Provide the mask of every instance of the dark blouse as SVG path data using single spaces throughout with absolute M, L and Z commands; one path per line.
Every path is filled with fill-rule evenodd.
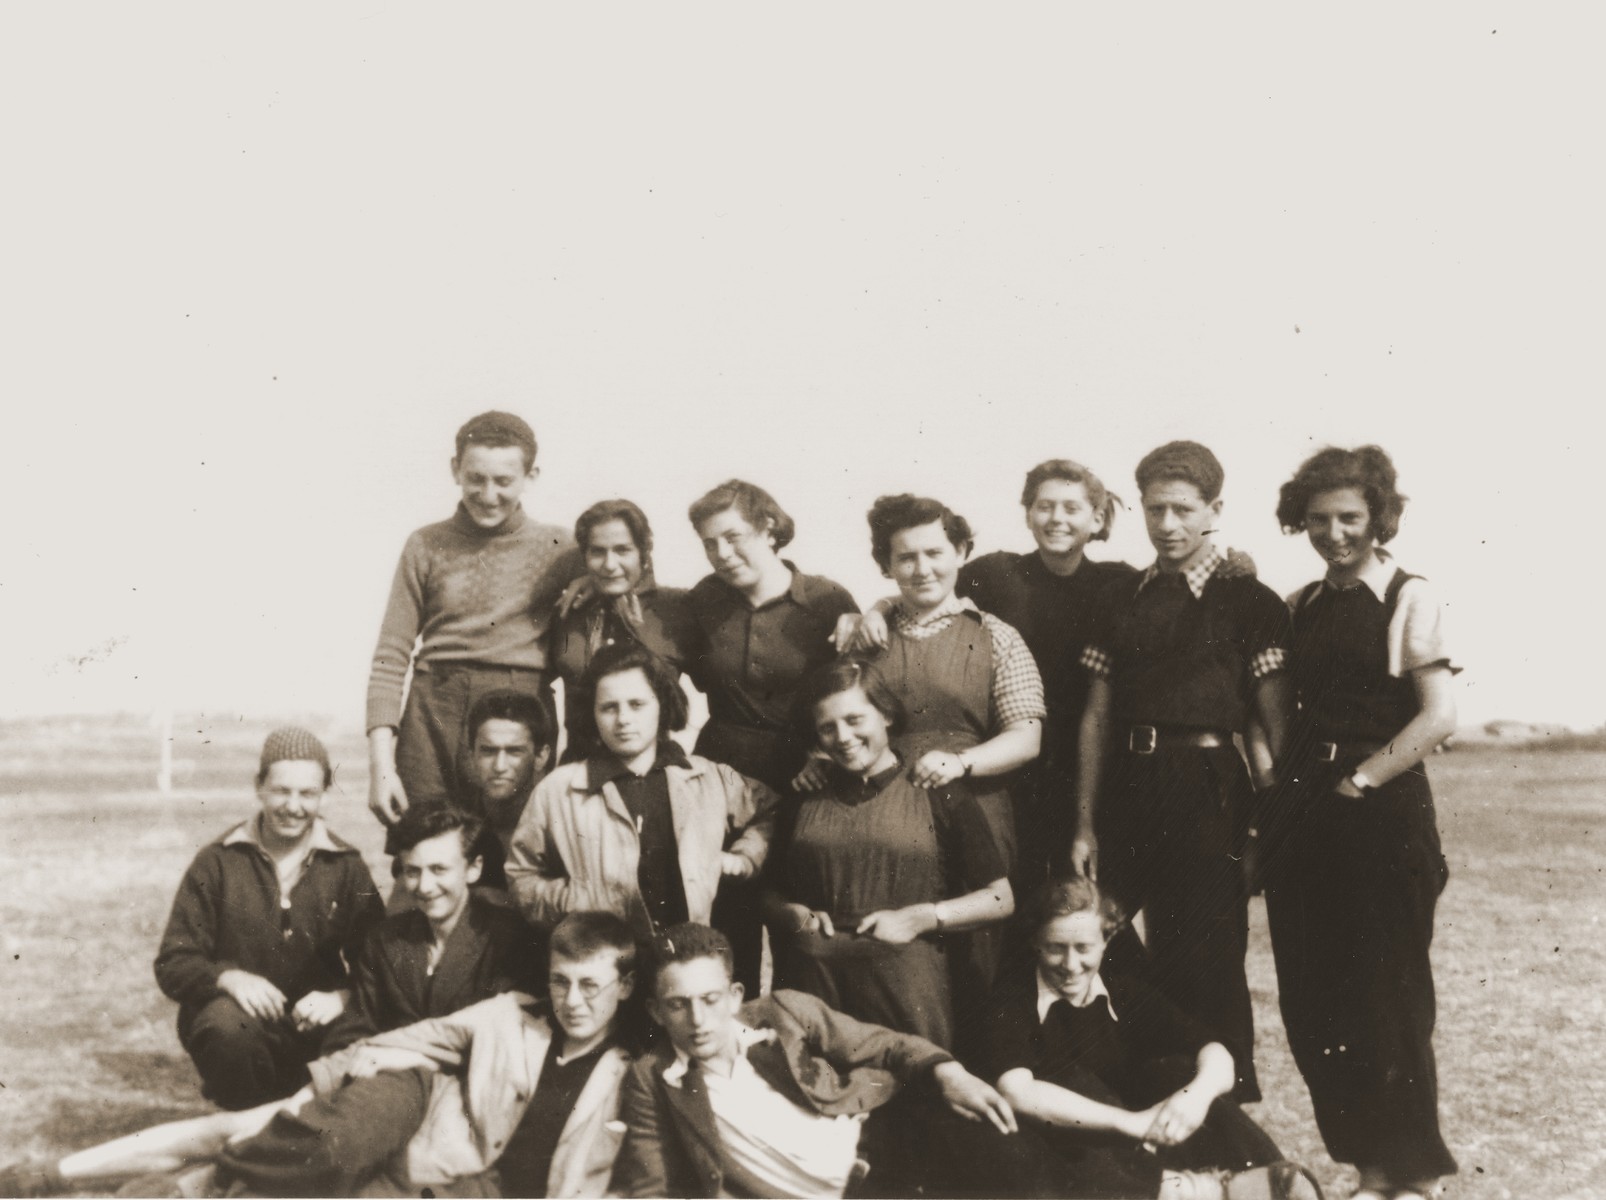
M 772 860 L 780 865 L 780 889 L 787 900 L 830 915 L 843 933 L 871 912 L 931 902 L 976 891 L 1005 876 L 1007 870 L 982 810 L 963 781 L 931 791 L 914 787 L 903 764 L 864 780 L 831 767 L 827 789 L 801 798 L 783 827 Z
M 1032 967 L 1000 985 L 990 1002 L 982 1054 L 983 1076 L 993 1082 L 1011 1069 L 1026 1068 L 1038 1079 L 1076 1090 L 1079 1077 L 1090 1073 L 1123 1097 L 1133 1085 L 1142 1063 L 1175 1055 L 1196 1055 L 1203 1046 L 1215 1040 L 1201 1024 L 1181 1012 L 1160 992 L 1140 980 L 1121 974 L 1105 979 L 1109 999 L 1097 998 L 1086 1008 L 1075 1008 L 1065 1001 L 1056 1001 L 1042 1022 L 1037 1015 L 1037 974 Z
M 1124 562 L 1086 560 L 1069 576 L 1051 572 L 1038 553 L 1021 554 L 999 551 L 978 557 L 962 567 L 955 591 L 1018 630 L 1035 658 L 1043 680 L 1048 715 L 1044 740 L 1045 755 L 1063 748 L 1071 750 L 1085 704 L 1090 679 L 1078 664 L 1084 646 L 1096 639 L 1108 622 L 1110 610 L 1120 583 L 1136 578 L 1137 570 Z

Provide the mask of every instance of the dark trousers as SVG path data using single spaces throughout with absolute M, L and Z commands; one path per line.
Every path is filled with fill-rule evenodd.
M 478 794 L 471 781 L 468 717 L 474 702 L 486 692 L 508 688 L 539 697 L 548 714 L 549 728 L 556 729 L 555 705 L 549 680 L 543 672 L 528 669 L 467 664 L 444 663 L 413 674 L 397 737 L 396 769 L 411 805 L 432 800 L 464 803 L 466 797 Z
M 225 1148 L 219 1158 L 219 1184 L 266 1196 L 345 1196 L 384 1193 L 386 1181 L 401 1195 L 407 1179 L 376 1180 L 392 1157 L 403 1150 L 424 1119 L 433 1076 L 422 1069 L 383 1073 L 350 1082 L 331 1095 L 310 1100 L 298 1113 L 279 1112 L 259 1134 Z
M 1243 1103 L 1260 1098 L 1253 1057 L 1253 1014 L 1245 967 L 1248 936 L 1248 897 L 1242 867 L 1244 832 L 1253 795 L 1247 769 L 1235 747 L 1175 748 L 1143 756 L 1119 749 L 1111 761 L 1111 777 L 1098 808 L 1100 884 L 1130 913 L 1143 910 L 1148 936 L 1148 978 L 1183 1011 L 1205 1025 L 1232 1052 L 1239 1075 L 1235 1098 Z
M 1457 1170 L 1438 1128 L 1436 1068 L 1431 1039 L 1435 1022 L 1435 995 L 1429 955 L 1437 900 L 1447 880 L 1428 782 L 1420 769 L 1403 775 L 1361 800 L 1337 797 L 1332 790 L 1348 771 L 1332 766 L 1310 772 L 1287 790 L 1288 826 L 1268 876 L 1266 902 L 1277 970 L 1283 1019 L 1293 1055 L 1307 1083 L 1322 1135 L 1333 1160 L 1382 1169 L 1398 1181 L 1435 1178 Z
M 288 1019 L 264 1023 L 244 1011 L 231 997 L 224 995 L 181 1017 L 180 1039 L 201 1077 L 203 1095 L 223 1109 L 241 1110 L 290 1096 L 309 1081 L 306 1064 L 318 1055 L 322 1031 L 316 1030 L 304 1034 L 296 1031 Z

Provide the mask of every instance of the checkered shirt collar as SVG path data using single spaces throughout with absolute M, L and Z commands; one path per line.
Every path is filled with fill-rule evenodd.
M 1192 594 L 1198 599 L 1202 599 L 1206 586 L 1216 571 L 1227 559 L 1226 554 L 1212 542 L 1208 553 L 1197 563 L 1183 572 L 1183 579 Z M 1161 573 L 1158 561 L 1146 570 L 1139 585 L 1140 589 L 1159 577 Z

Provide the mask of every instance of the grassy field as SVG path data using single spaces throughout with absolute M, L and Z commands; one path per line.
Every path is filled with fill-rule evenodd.
M 249 780 L 262 725 L 214 721 L 184 732 L 177 753 L 178 793 L 163 798 L 150 789 L 149 729 L 132 720 L 109 735 L 104 726 L 41 725 L 0 727 L 0 846 L 4 852 L 0 992 L 0 1144 L 6 1154 L 61 1153 L 162 1120 L 206 1111 L 173 1029 L 174 1007 L 158 993 L 149 968 L 176 882 L 198 846 L 253 809 Z M 1432 768 L 1452 880 L 1440 906 L 1435 956 L 1440 1005 L 1438 1044 L 1446 1134 L 1462 1166 L 1448 1194 L 1471 1198 L 1606 1197 L 1606 949 L 1600 927 L 1606 888 L 1606 753 L 1468 748 L 1435 760 Z M 1283 1041 L 1263 912 L 1256 903 L 1250 962 L 1266 1102 L 1253 1110 L 1289 1154 L 1311 1162 L 1336 1196 L 1347 1196 L 1354 1178 L 1325 1157 L 1311 1119 L 1309 1101 Z M 340 767 L 327 810 L 332 826 L 363 849 L 382 880 L 379 831 L 365 810 L 361 743 L 348 738 L 331 742 Z

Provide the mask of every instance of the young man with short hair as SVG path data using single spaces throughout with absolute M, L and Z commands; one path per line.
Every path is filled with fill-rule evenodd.
M 312 1064 L 312 1084 L 292 1098 L 246 1112 L 213 1114 L 150 1129 L 46 1163 L 35 1163 L 0 1174 L 0 1195 L 36 1195 L 106 1186 L 137 1176 L 128 1194 L 215 1194 L 214 1188 L 260 1195 L 482 1195 L 585 1197 L 604 1195 L 619 1142 L 617 1100 L 629 1059 L 618 1040 L 618 1010 L 634 989 L 635 944 L 627 925 L 613 914 L 575 913 L 553 930 L 548 1018 L 528 995 L 502 994 L 457 1013 L 382 1034 Z
M 352 967 L 352 1003 L 330 1030 L 322 1048 L 325 1054 L 377 1033 L 458 1010 L 505 991 L 537 992 L 545 964 L 542 936 L 509 909 L 486 898 L 474 885 L 480 878 L 482 863 L 474 848 L 482 838 L 479 820 L 448 805 L 428 804 L 411 807 L 390 831 L 397 847 L 396 886 L 408 896 L 412 907 L 389 916 L 369 934 Z
M 859 1173 L 860 1133 L 865 1118 L 899 1096 L 900 1090 L 933 1084 L 943 1103 L 929 1103 L 918 1113 L 948 1134 L 968 1126 L 999 1139 L 1015 1129 L 1013 1113 L 994 1090 L 929 1041 L 849 1018 L 806 993 L 782 990 L 744 1005 L 742 985 L 733 981 L 731 944 L 722 933 L 702 925 L 682 924 L 663 932 L 649 1010 L 671 1043 L 637 1060 L 630 1068 L 620 1106 L 626 1130 L 610 1189 L 622 1196 L 840 1196 Z M 950 1112 L 966 1119 L 942 1121 Z
M 1211 541 L 1222 506 L 1223 468 L 1213 453 L 1196 442 L 1179 441 L 1158 447 L 1136 469 L 1143 513 L 1157 561 L 1115 593 L 1108 625 L 1084 650 L 1082 662 L 1092 676 L 1080 731 L 1078 819 L 1070 867 L 1098 882 L 1127 912 L 1144 912 L 1151 982 L 1229 1048 L 1239 1073 L 1234 1097 L 1241 1102 L 1260 1098 L 1253 1061 L 1253 1016 L 1245 969 L 1249 912 L 1244 870 L 1254 789 L 1235 739 L 1264 732 L 1273 758 L 1279 754 L 1291 704 L 1284 668 L 1291 627 L 1287 608 L 1275 592 L 1255 578 L 1221 571 L 1227 556 Z
M 312 732 L 289 726 L 271 732 L 264 742 L 255 786 L 261 811 L 198 852 L 179 887 L 154 966 L 158 987 L 179 1004 L 178 1035 L 201 1077 L 203 1094 L 224 1109 L 245 1109 L 291 1094 L 307 1080 L 306 1063 L 317 1056 L 328 1025 L 341 1016 L 349 1001 L 348 963 L 383 913 L 376 886 L 358 851 L 328 830 L 320 813 L 333 774 L 326 748 Z
M 384 615 L 369 679 L 367 714 L 370 748 L 370 807 L 388 826 L 413 802 L 453 800 L 465 785 L 466 718 L 476 698 L 488 690 L 510 688 L 539 696 L 551 719 L 552 703 L 545 641 L 557 599 L 583 566 L 568 530 L 530 520 L 520 502 L 524 490 L 538 478 L 536 437 L 528 424 L 514 414 L 493 411 L 476 415 L 459 429 L 451 469 L 462 498 L 452 518 L 414 531 L 404 546 Z

